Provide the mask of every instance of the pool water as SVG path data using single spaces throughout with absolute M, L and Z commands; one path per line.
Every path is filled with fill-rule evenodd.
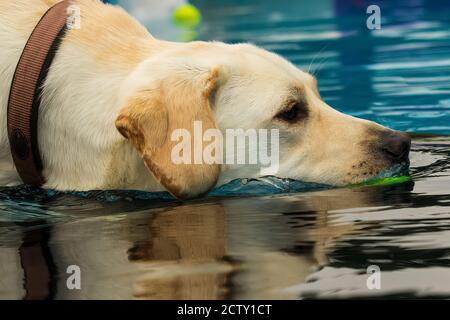
M 280 54 L 305 70 L 309 70 L 317 76 L 322 97 L 338 110 L 374 121 L 403 131 L 443 134 L 450 134 L 450 6 L 447 1 L 289 1 L 197 1 L 205 14 L 206 23 L 201 30 L 200 38 L 233 42 L 249 41 Z M 380 4 L 382 21 L 380 30 L 367 30 L 366 20 L 369 15 L 365 13 L 369 4 Z
M 113 299 L 217 299 L 262 298 L 266 299 L 339 298 L 421 298 L 450 297 L 450 6 L 443 1 L 394 1 L 376 2 L 381 6 L 382 24 L 380 30 L 367 30 L 367 1 L 223 1 L 192 1 L 203 13 L 203 22 L 197 30 L 182 30 L 170 24 L 170 9 L 159 15 L 140 10 L 138 16 L 155 35 L 174 40 L 188 37 L 231 42 L 249 41 L 276 52 L 317 76 L 321 93 L 325 101 L 341 111 L 379 122 L 395 129 L 410 131 L 414 136 L 411 157 L 411 180 L 395 185 L 334 188 L 268 177 L 260 180 L 238 180 L 202 199 L 183 202 L 174 200 L 166 194 L 114 191 L 79 193 L 63 193 L 25 188 L 1 188 L 0 196 L 0 299 L 59 299 L 82 298 Z M 81 272 L 81 290 L 69 290 L 67 267 L 77 265 Z M 379 286 L 372 287 L 368 270 L 372 265 L 379 269 Z M 121 2 L 131 12 L 138 10 L 138 0 Z

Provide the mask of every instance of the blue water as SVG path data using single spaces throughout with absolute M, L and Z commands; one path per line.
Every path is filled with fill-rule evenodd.
M 251 42 L 278 53 L 318 78 L 321 95 L 329 104 L 346 113 L 373 120 L 393 128 L 411 132 L 414 137 L 411 156 L 411 181 L 394 185 L 336 188 L 271 177 L 235 180 L 214 190 L 204 199 L 177 201 L 168 194 L 131 191 L 105 191 L 66 193 L 25 187 L 0 188 L 0 298 L 50 298 L 59 299 L 82 298 L 190 299 L 261 298 L 371 298 L 376 297 L 417 298 L 450 297 L 450 147 L 450 4 L 446 1 L 380 1 L 350 0 L 278 1 L 214 0 L 192 1 L 203 14 L 203 23 L 195 30 L 175 26 L 170 16 L 183 0 L 154 1 L 134 0 L 115 0 L 146 25 L 154 36 L 170 40 L 217 40 L 229 42 Z M 65 286 L 67 265 L 79 265 L 83 273 L 82 290 L 69 291 Z M 380 4 L 382 21 L 381 30 L 367 30 L 365 10 L 369 4 Z M 367 267 L 377 265 L 381 271 L 381 289 L 371 290 L 366 287 Z
M 441 134 L 450 134 L 450 7 L 448 1 L 302 1 L 300 6 L 298 1 L 209 1 L 195 1 L 206 13 L 206 23 L 200 31 L 199 38 L 209 40 L 222 40 L 228 42 L 251 42 L 280 54 L 304 70 L 309 70 L 317 76 L 321 93 L 325 101 L 339 110 L 360 117 L 373 120 L 395 129 L 414 132 Z M 380 30 L 368 30 L 366 26 L 367 15 L 364 10 L 370 4 L 380 4 L 382 21 Z M 221 6 L 220 11 L 214 8 Z

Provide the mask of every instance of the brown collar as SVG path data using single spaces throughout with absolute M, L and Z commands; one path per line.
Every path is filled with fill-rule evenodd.
M 38 112 L 41 101 L 42 88 L 44 84 L 49 70 L 58 48 L 67 29 L 66 25 L 68 17 L 67 11 L 71 3 L 71 0 L 64 0 L 51 7 L 43 16 L 33 31 L 26 44 L 16 68 L 10 91 L 7 114 L 7 124 L 9 141 L 12 155 L 16 169 L 24 183 L 34 186 L 41 186 L 46 182 L 42 172 L 43 166 L 38 144 Z

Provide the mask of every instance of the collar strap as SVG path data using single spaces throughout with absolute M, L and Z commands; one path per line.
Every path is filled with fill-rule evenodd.
M 71 0 L 64 0 L 51 7 L 43 16 L 33 31 L 26 44 L 16 68 L 10 91 L 7 114 L 7 124 L 9 141 L 12 155 L 16 169 L 24 183 L 34 186 L 41 186 L 46 182 L 42 173 L 43 166 L 38 144 L 38 112 L 41 101 L 42 88 L 57 50 L 67 29 L 68 10 Z

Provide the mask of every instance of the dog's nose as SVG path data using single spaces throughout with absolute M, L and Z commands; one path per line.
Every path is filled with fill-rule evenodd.
M 395 162 L 399 163 L 407 160 L 410 149 L 411 143 L 411 139 L 409 134 L 404 132 L 396 131 L 392 131 L 384 136 L 381 145 L 382 151 L 386 157 Z

